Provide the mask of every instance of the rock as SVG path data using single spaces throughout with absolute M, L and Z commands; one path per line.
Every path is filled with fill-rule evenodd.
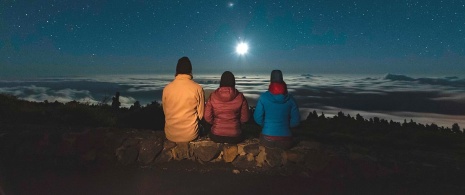
M 246 155 L 247 153 L 244 149 L 245 147 L 249 145 L 258 144 L 259 140 L 254 138 L 255 139 L 247 139 L 242 142 L 237 144 L 238 150 L 238 154 L 241 155 Z M 255 156 L 259 154 L 257 153 L 256 153 Z
M 244 155 L 242 156 L 238 156 L 232 163 L 233 166 L 235 167 L 244 169 L 249 168 L 256 166 L 256 162 L 254 161 L 250 161 L 246 158 L 248 157 Z
M 255 156 L 251 153 L 247 154 L 246 157 L 247 161 L 251 162 L 255 160 Z
M 203 162 L 207 162 L 212 160 L 219 156 L 219 152 L 220 154 L 219 144 L 216 143 L 212 141 L 208 141 L 206 140 L 204 141 L 190 142 L 189 144 L 192 152 L 191 155 Z
M 138 145 L 140 141 L 139 139 L 133 138 L 129 138 L 125 140 L 122 145 L 125 147 L 129 147 Z
M 238 154 L 241 155 L 245 155 L 246 154 L 244 150 L 244 147 L 248 145 L 249 144 L 243 143 L 238 143 L 237 146 L 238 150 Z
M 255 159 L 257 163 L 256 162 L 256 166 L 261 167 L 262 167 L 265 161 L 266 157 L 267 153 L 266 155 L 265 147 L 261 146 L 259 146 L 260 152 L 256 157 Z
M 124 165 L 128 165 L 133 163 L 137 160 L 138 152 L 138 147 L 134 146 L 131 146 L 127 148 L 123 147 L 118 148 L 116 154 L 117 152 L 117 157 L 119 162 Z
M 270 148 L 266 148 L 266 156 L 265 160 L 270 167 L 274 167 L 278 166 L 285 165 L 287 161 L 286 156 L 284 150 L 278 148 L 274 149 Z
M 173 155 L 172 150 L 162 150 L 159 155 L 155 158 L 154 162 L 157 163 L 169 162 L 172 158 L 173 160 Z
M 137 160 L 139 153 L 139 144 L 140 140 L 130 137 L 124 136 L 126 139 L 122 142 L 121 146 L 116 149 L 115 153 L 119 162 L 124 165 L 128 165 L 133 163 Z M 108 145 L 112 145 L 116 143 L 110 143 L 114 141 L 108 140 Z M 115 141 L 118 142 L 120 141 Z
M 241 172 L 239 170 L 235 169 L 232 171 L 234 174 L 239 174 Z
M 173 158 L 177 160 L 187 159 L 190 158 L 189 151 L 189 142 L 178 142 L 175 148 L 172 149 L 173 153 Z
M 168 140 L 165 140 L 163 145 L 163 149 L 168 150 L 172 149 L 172 148 L 176 147 L 176 143 Z
M 305 160 L 305 154 L 303 152 L 296 150 L 289 150 L 285 151 L 287 159 L 287 161 L 295 163 L 303 163 Z
M 250 144 L 244 147 L 244 151 L 247 153 L 250 153 L 254 155 L 255 156 L 256 156 L 260 153 L 259 144 L 257 143 L 253 143 L 255 144 Z
M 127 139 L 127 135 L 120 133 L 108 132 L 105 137 L 104 142 L 104 144 L 105 150 L 114 151 L 123 144 L 123 142 Z
M 223 160 L 222 156 L 223 158 L 223 152 L 221 149 L 220 152 L 216 158 L 209 162 L 222 162 Z
M 224 145 L 223 148 L 223 158 L 225 162 L 233 162 L 234 160 L 238 154 L 238 150 L 237 145 Z
M 162 151 L 163 147 L 163 139 L 158 137 L 150 137 L 152 138 L 141 140 L 140 142 L 140 146 L 139 150 L 138 161 L 144 164 L 148 164 L 152 162 L 158 154 Z

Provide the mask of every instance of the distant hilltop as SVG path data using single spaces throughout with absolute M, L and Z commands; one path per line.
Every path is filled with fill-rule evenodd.
M 396 81 L 414 81 L 418 82 L 422 84 L 439 85 L 447 86 L 460 87 L 465 87 L 465 79 L 461 79 L 455 76 L 446 77 L 440 78 L 414 78 L 404 75 L 393 74 L 387 73 L 383 78 L 387 80 Z

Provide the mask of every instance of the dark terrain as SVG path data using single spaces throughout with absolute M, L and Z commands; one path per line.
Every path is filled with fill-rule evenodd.
M 311 112 L 300 126 L 293 130 L 297 144 L 307 141 L 318 144 L 319 148 L 306 155 L 305 161 L 272 167 L 239 167 L 232 163 L 218 162 L 199 162 L 185 159 L 145 164 L 137 163 L 126 165 L 114 160 L 115 156 L 106 157 L 101 153 L 94 154 L 91 158 L 78 152 L 83 150 L 78 142 L 71 151 L 79 151 L 70 155 L 62 144 L 65 136 L 71 134 L 87 135 L 82 132 L 94 132 L 95 129 L 108 128 L 113 132 L 126 131 L 147 131 L 162 132 L 164 118 L 160 105 L 155 102 L 149 105 L 129 108 L 114 108 L 104 105 L 88 105 L 75 102 L 65 103 L 36 103 L 19 100 L 12 96 L 0 95 L 0 194 L 195 194 L 463 194 L 465 189 L 465 136 L 459 126 L 455 124 L 451 128 L 438 126 L 434 124 L 418 124 L 412 121 L 401 123 L 383 120 L 378 118 L 366 119 L 359 115 L 353 117 L 340 114 L 331 118 Z M 243 128 L 248 139 L 257 138 L 261 129 L 251 120 Z M 96 148 L 101 141 L 92 137 L 93 142 L 83 142 L 82 146 L 91 145 Z

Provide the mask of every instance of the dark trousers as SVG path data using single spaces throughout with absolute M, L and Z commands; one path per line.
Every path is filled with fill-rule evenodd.
M 293 144 L 293 138 L 290 136 L 286 137 L 274 136 L 269 136 L 261 134 L 260 135 L 260 139 L 259 137 L 260 144 L 266 147 L 271 148 L 278 148 L 286 150 L 291 148 Z
M 244 139 L 242 135 L 238 136 L 239 137 L 235 137 L 219 136 L 214 134 L 210 132 L 209 135 L 210 139 L 215 142 L 220 143 L 227 143 L 236 144 L 242 142 Z

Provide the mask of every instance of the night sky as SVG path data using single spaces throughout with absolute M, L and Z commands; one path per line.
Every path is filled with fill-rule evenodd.
M 194 73 L 221 73 L 226 70 L 248 73 L 252 72 L 267 73 L 274 69 L 281 69 L 287 73 L 336 73 L 359 74 L 372 73 L 376 74 L 393 73 L 404 74 L 465 75 L 465 0 L 429 1 L 394 0 L 390 1 L 316 1 L 312 0 L 294 1 L 193 1 L 164 1 L 76 0 L 72 1 L 30 0 L 1 0 L 0 5 L 0 77 L 21 76 L 27 77 L 42 76 L 142 73 L 146 74 L 165 73 L 174 73 L 177 58 L 188 56 L 193 64 Z M 249 43 L 249 53 L 239 56 L 234 49 L 239 42 Z

